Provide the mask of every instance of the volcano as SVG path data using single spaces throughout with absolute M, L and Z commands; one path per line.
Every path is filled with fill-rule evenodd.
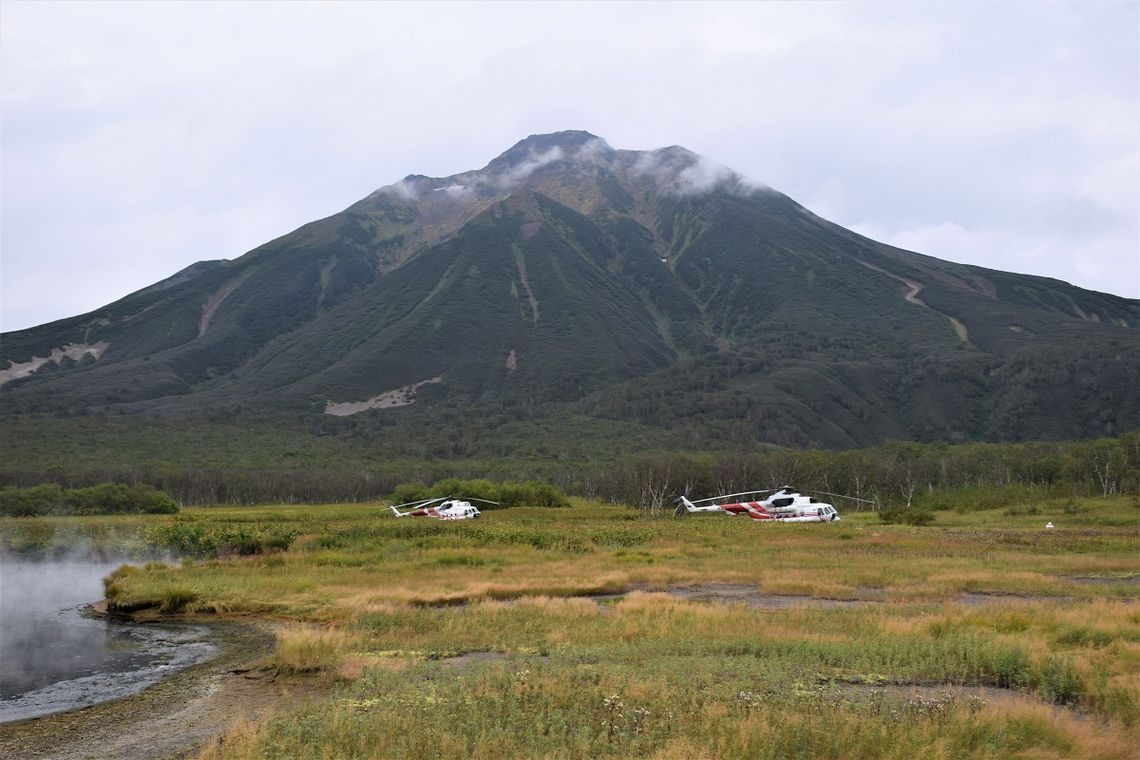
M 567 414 L 674 430 L 715 431 L 741 441 L 845 447 L 886 440 L 1010 440 L 1095 437 L 1140 427 L 1140 302 L 1075 287 L 1056 280 L 952 263 L 874 241 L 817 216 L 788 197 L 678 146 L 646 151 L 617 150 L 587 131 L 528 136 L 481 169 L 440 178 L 412 175 L 376 191 L 340 213 L 311 223 L 234 259 L 202 262 L 91 313 L 4 335 L 0 341 L 0 411 L 10 414 L 131 413 L 174 416 L 237 408 L 320 418 L 380 418 L 397 427 L 424 416 L 492 409 L 554 423 Z

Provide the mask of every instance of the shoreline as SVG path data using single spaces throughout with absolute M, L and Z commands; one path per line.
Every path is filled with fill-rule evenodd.
M 323 691 L 310 679 L 278 678 L 274 669 L 262 663 L 273 650 L 275 635 L 265 623 L 197 616 L 160 616 L 156 614 L 127 614 L 107 612 L 105 600 L 91 604 L 86 611 L 91 615 L 139 625 L 167 622 L 191 623 L 210 627 L 210 641 L 220 649 L 217 655 L 206 661 L 179 671 L 137 693 L 82 708 L 0 724 L 0 756 L 17 760 L 49 757 L 64 760 L 84 760 L 91 757 L 130 760 L 160 757 L 186 757 L 195 754 L 204 744 L 238 718 L 253 719 L 280 706 L 299 703 L 307 691 Z

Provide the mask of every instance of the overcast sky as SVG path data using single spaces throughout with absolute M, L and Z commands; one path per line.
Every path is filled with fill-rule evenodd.
M 442 176 L 480 167 L 526 135 L 568 129 L 590 130 L 617 148 L 644 149 L 680 144 L 786 193 L 817 213 L 880 240 L 955 261 L 1043 275 L 1134 298 L 1140 291 L 1140 3 L 600 3 L 56 3 L 4 0 L 0 7 L 0 326 L 9 331 L 89 311 L 204 259 L 232 258 L 412 173 Z

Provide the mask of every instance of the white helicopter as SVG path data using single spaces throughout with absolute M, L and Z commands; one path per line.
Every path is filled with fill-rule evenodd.
M 480 518 L 481 511 L 470 502 L 475 501 L 499 506 L 499 502 L 469 497 L 465 499 L 456 498 L 447 496 L 395 505 L 389 507 L 395 517 L 431 517 L 443 520 L 458 520 Z M 409 511 L 401 513 L 397 508 L 412 507 Z
M 696 500 L 690 500 L 683 496 L 679 498 L 687 512 L 723 512 L 730 515 L 745 514 L 755 520 L 772 520 L 780 522 L 828 522 L 841 520 L 834 506 L 784 486 L 777 490 L 752 491 L 725 495 Z M 870 504 L 867 500 L 820 491 L 808 491 L 814 494 L 837 497 Z M 743 496 L 759 497 L 766 494 L 770 496 L 754 500 L 732 501 L 727 500 Z

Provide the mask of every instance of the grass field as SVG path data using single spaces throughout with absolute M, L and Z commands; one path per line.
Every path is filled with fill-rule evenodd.
M 237 725 L 202 753 L 207 757 L 680 757 L 1134 758 L 1140 737 L 1140 512 L 1132 497 L 1060 501 L 966 513 L 939 511 L 933 527 L 883 526 L 874 514 L 846 513 L 842 522 L 822 525 L 768 525 L 717 515 L 648 519 L 629 509 L 578 500 L 568 509 L 513 509 L 485 513 L 481 521 L 394 520 L 377 506 L 196 507 L 171 516 L 6 519 L 1 521 L 9 546 L 44 548 L 82 534 L 96 545 L 131 551 L 166 549 L 184 558 L 119 571 L 107 581 L 108 598 L 119 609 L 256 618 L 278 626 L 278 647 L 271 664 L 283 672 L 337 680 L 331 696 L 298 712 Z

